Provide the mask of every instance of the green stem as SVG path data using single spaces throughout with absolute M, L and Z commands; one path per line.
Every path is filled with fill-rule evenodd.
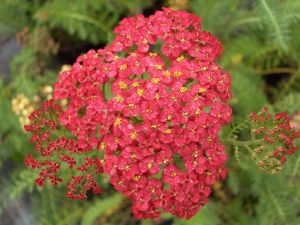
M 250 145 L 256 145 L 264 142 L 264 140 L 263 139 L 251 140 L 244 141 L 238 140 L 231 138 L 221 138 L 221 140 L 223 143 L 237 146 L 243 146 L 243 147 L 247 145 L 247 146 Z
M 253 153 L 253 150 L 248 146 L 250 145 L 245 144 L 244 146 L 246 150 L 250 153 Z
M 268 75 L 281 74 L 279 75 L 286 74 L 291 74 L 295 72 L 296 71 L 297 71 L 296 69 L 285 67 L 279 67 L 277 68 L 273 68 L 265 70 L 257 70 L 257 74 L 264 76 L 264 75 Z
M 286 49 L 286 43 L 284 41 L 283 35 L 278 23 L 278 22 L 277 18 L 278 19 L 274 14 L 271 9 L 266 0 L 261 0 L 261 3 L 266 12 L 269 16 L 269 17 L 271 20 L 274 26 L 275 32 L 276 32 L 278 37 L 279 37 L 279 42 L 281 46 L 285 49 Z
M 239 154 L 239 150 L 238 146 L 235 146 L 234 149 L 234 155 L 236 159 L 236 160 L 238 163 L 241 168 L 242 166 L 241 160 Z
M 254 141 L 255 139 L 255 133 L 251 124 L 251 141 Z
M 285 213 L 280 204 L 276 198 L 273 194 L 269 187 L 267 187 L 267 193 L 269 196 L 272 202 L 273 202 L 276 209 L 279 215 L 282 219 L 282 221 L 286 221 L 286 217 Z
M 299 155 L 296 161 L 295 166 L 292 173 L 293 176 L 297 176 L 295 175 L 297 174 L 300 163 L 300 155 Z

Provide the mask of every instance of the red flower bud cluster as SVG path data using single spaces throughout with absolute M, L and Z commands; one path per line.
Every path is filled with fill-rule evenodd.
M 251 124 L 252 130 L 257 139 L 261 138 L 262 142 L 259 146 L 254 149 L 254 159 L 257 160 L 257 165 L 263 170 L 271 173 L 275 173 L 283 169 L 282 165 L 286 162 L 286 155 L 290 155 L 294 153 L 297 149 L 297 148 L 294 142 L 295 139 L 300 137 L 300 132 L 295 130 L 291 128 L 289 116 L 285 113 L 278 113 L 273 117 L 268 113 L 268 109 L 264 107 L 257 113 L 251 113 L 249 120 Z
M 211 185 L 217 180 L 227 174 L 224 165 L 227 159 L 224 147 L 217 137 L 222 125 L 230 121 L 232 112 L 227 99 L 231 98 L 230 87 L 230 76 L 222 70 L 215 60 L 221 53 L 221 44 L 212 34 L 201 30 L 200 18 L 185 12 L 180 12 L 164 9 L 147 18 L 141 15 L 124 19 L 114 30 L 116 37 L 111 45 L 97 51 L 91 50 L 86 54 L 79 57 L 70 70 L 61 73 L 59 80 L 55 85 L 54 96 L 55 100 L 68 99 L 67 108 L 57 113 L 59 124 L 72 134 L 72 138 L 62 137 L 51 143 L 50 152 L 56 152 L 52 148 L 65 152 L 59 156 L 59 160 L 72 168 L 83 171 L 83 175 L 74 176 L 68 184 L 69 188 L 68 196 L 74 198 L 84 198 L 84 193 L 77 189 L 83 181 L 83 190 L 91 189 L 96 193 L 101 192 L 94 180 L 90 167 L 94 167 L 94 172 L 102 172 L 102 165 L 98 157 L 104 153 L 103 171 L 110 176 L 110 183 L 118 190 L 133 200 L 133 212 L 136 218 L 159 217 L 160 209 L 178 216 L 188 218 L 192 216 L 206 203 L 211 192 Z M 88 158 L 84 164 L 78 167 L 73 154 L 77 153 L 86 154 L 94 153 L 94 159 Z M 45 163 L 37 163 L 30 158 L 27 163 L 33 167 L 47 168 L 50 174 L 55 174 L 52 167 Z M 41 133 L 33 139 L 39 145 Z M 42 174 L 42 178 L 49 175 Z

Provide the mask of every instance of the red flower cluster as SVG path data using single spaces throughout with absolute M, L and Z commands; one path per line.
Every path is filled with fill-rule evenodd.
M 91 158 L 92 157 L 82 155 L 83 151 L 78 146 L 78 141 L 73 138 L 66 137 L 63 133 L 67 132 L 59 125 L 58 116 L 62 114 L 63 110 L 57 103 L 56 105 L 53 99 L 45 102 L 40 110 L 35 111 L 30 115 L 31 125 L 26 125 L 24 129 L 28 132 L 32 132 L 31 142 L 35 144 L 35 151 L 41 154 L 42 159 L 34 159 L 32 155 L 28 156 L 25 162 L 25 164 L 33 169 L 37 168 L 40 169 L 39 178 L 36 179 L 36 183 L 42 187 L 48 178 L 53 185 L 56 185 L 63 180 L 59 176 L 59 172 L 63 166 L 71 170 L 70 182 L 67 182 L 68 190 L 67 196 L 73 199 L 82 199 L 86 198 L 86 192 L 91 191 L 95 194 L 100 194 L 102 190 L 95 181 L 95 176 L 100 173 L 103 173 L 103 166 L 98 156 Z M 78 172 L 83 174 L 77 175 Z
M 300 131 L 296 131 L 291 128 L 289 116 L 285 113 L 278 113 L 273 117 L 268 113 L 268 109 L 264 107 L 257 113 L 251 113 L 249 120 L 251 124 L 252 129 L 257 138 L 261 138 L 262 142 L 259 146 L 254 149 L 254 157 L 257 161 L 257 165 L 263 170 L 271 173 L 275 173 L 282 170 L 282 166 L 286 161 L 286 155 L 290 155 L 294 153 L 297 149 L 297 148 L 294 142 L 295 139 L 300 137 Z
M 136 218 L 159 217 L 160 208 L 177 216 L 188 218 L 192 216 L 207 202 L 211 189 L 211 185 L 218 179 L 226 175 L 224 164 L 227 159 L 224 149 L 217 136 L 223 124 L 228 123 L 231 118 L 231 109 L 228 103 L 230 96 L 230 77 L 228 73 L 224 73 L 215 60 L 221 53 L 221 46 L 218 40 L 208 32 L 201 31 L 200 18 L 185 12 L 177 12 L 166 8 L 147 18 L 141 15 L 125 19 L 115 28 L 116 38 L 111 45 L 97 51 L 91 50 L 86 54 L 79 57 L 70 70 L 61 73 L 59 80 L 55 85 L 54 100 L 68 99 L 68 107 L 57 114 L 60 126 L 65 127 L 74 137 L 69 139 L 63 137 L 56 140 L 53 148 L 58 148 L 66 152 L 60 155 L 60 161 L 66 162 L 69 167 L 86 172 L 84 176 L 74 176 L 68 185 L 70 198 L 85 198 L 84 193 L 75 195 L 78 186 L 82 181 L 84 190 L 92 189 L 96 194 L 101 191 L 95 182 L 90 170 L 90 166 L 95 166 L 95 171 L 102 172 L 102 164 L 96 156 L 104 153 L 103 169 L 110 177 L 111 184 L 118 190 L 133 200 L 133 212 Z M 86 164 L 79 167 L 72 154 L 78 153 L 82 154 L 94 152 L 94 158 L 86 159 Z M 27 163 L 33 167 L 41 167 L 42 165 L 29 158 Z M 54 169 L 47 164 L 42 163 L 48 172 L 55 173 Z M 48 174 L 42 174 L 42 178 L 47 177 L 51 179 Z M 40 133 L 35 140 L 39 144 Z

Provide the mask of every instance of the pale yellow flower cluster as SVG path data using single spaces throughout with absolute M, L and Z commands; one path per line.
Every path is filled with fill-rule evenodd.
M 66 64 L 62 66 L 60 72 L 61 73 L 62 72 L 69 71 L 71 69 L 71 65 Z
M 58 73 L 66 72 L 64 71 L 69 71 L 70 70 L 72 66 L 67 64 L 66 64 L 62 66 L 60 72 Z M 67 99 L 63 99 L 61 100 L 60 100 L 59 104 L 63 107 L 67 105 L 68 103 Z
M 34 96 L 32 99 L 32 100 L 22 93 L 20 94 L 18 94 L 14 99 L 13 98 L 11 103 L 12 105 L 12 109 L 16 114 L 19 118 L 19 122 L 20 122 L 22 128 L 24 129 L 24 125 L 28 125 L 30 123 L 29 116 L 35 109 L 37 104 L 40 102 L 40 98 L 38 96 Z
M 12 109 L 19 118 L 19 122 L 22 128 L 24 129 L 24 125 L 28 125 L 30 123 L 29 116 L 38 106 L 41 101 L 42 100 L 46 99 L 48 100 L 52 98 L 53 94 L 53 87 L 49 85 L 46 85 L 41 88 L 39 92 L 39 96 L 37 95 L 36 95 L 31 99 L 24 94 L 22 93 L 18 94 L 14 99 L 13 98 L 11 103 L 12 105 Z M 60 72 L 67 71 L 71 69 L 71 65 L 63 65 Z M 59 103 L 63 106 L 67 105 L 67 100 L 64 99 Z
M 299 128 L 300 130 L 300 110 L 299 112 L 295 114 L 292 118 L 291 122 L 290 123 L 291 127 L 298 130 Z
M 53 87 L 49 85 L 45 85 L 47 86 L 43 86 L 40 91 L 42 96 L 46 98 L 48 100 L 52 98 Z
M 176 10 L 186 10 L 188 8 L 189 0 L 168 0 L 168 4 L 171 9 Z

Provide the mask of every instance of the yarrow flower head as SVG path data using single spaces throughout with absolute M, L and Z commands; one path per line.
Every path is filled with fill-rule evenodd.
M 215 61 L 221 54 L 221 44 L 212 34 L 201 30 L 201 18 L 183 11 L 175 11 L 165 8 L 148 18 L 141 15 L 123 19 L 114 31 L 116 36 L 111 45 L 97 51 L 91 50 L 78 58 L 70 70 L 61 73 L 54 90 L 54 100 L 47 101 L 43 110 L 36 112 L 31 116 L 33 123 L 26 129 L 33 132 L 32 142 L 36 142 L 36 149 L 46 160 L 37 160 L 30 156 L 26 162 L 31 168 L 41 168 L 40 178 L 36 181 L 42 186 L 47 178 L 54 184 L 61 182 L 58 171 L 64 164 L 75 173 L 67 183 L 69 188 L 68 197 L 76 199 L 86 198 L 85 192 L 91 190 L 96 194 L 102 191 L 96 182 L 97 174 L 104 172 L 110 176 L 110 182 L 115 189 L 123 193 L 133 201 L 132 209 L 136 218 L 153 218 L 159 216 L 161 209 L 180 217 L 190 218 L 206 203 L 211 192 L 211 185 L 217 180 L 226 176 L 224 165 L 227 159 L 224 148 L 217 136 L 222 126 L 230 121 L 232 112 L 228 102 L 231 96 L 229 74 L 223 71 Z M 59 107 L 55 102 L 67 99 L 69 104 L 64 108 Z M 62 128 L 70 134 L 58 138 L 54 137 Z M 85 156 L 80 162 L 75 155 Z
M 259 139 L 263 140 L 254 150 L 253 158 L 257 161 L 257 165 L 259 166 L 261 170 L 273 174 L 283 169 L 283 165 L 287 160 L 286 156 L 291 155 L 297 150 L 297 146 L 294 142 L 295 139 L 300 138 L 300 131 L 297 131 L 292 128 L 291 125 L 289 116 L 285 113 L 278 113 L 273 117 L 268 113 L 268 109 L 264 107 L 257 113 L 251 113 L 249 119 L 252 129 L 253 134 Z

